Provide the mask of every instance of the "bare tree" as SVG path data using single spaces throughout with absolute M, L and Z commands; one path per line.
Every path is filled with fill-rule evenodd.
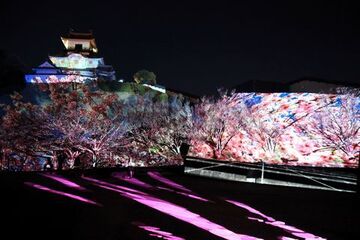
M 244 116 L 245 112 L 243 103 L 245 95 L 233 92 L 229 93 L 225 91 L 219 91 L 220 95 L 219 99 L 204 97 L 199 103 L 195 105 L 194 112 L 194 119 L 192 135 L 194 140 L 197 140 L 206 143 L 212 150 L 212 157 L 216 159 L 221 158 L 230 141 L 239 131 L 245 124 Z
M 360 100 L 358 92 L 353 90 L 349 91 L 341 89 L 341 95 L 337 95 L 334 101 L 330 101 L 327 98 L 323 99 L 325 107 L 314 112 L 309 116 L 310 118 L 307 125 L 302 125 L 302 129 L 311 137 L 319 139 L 321 142 L 322 147 L 316 150 L 317 151 L 326 150 L 339 151 L 346 155 L 346 159 L 355 160 L 359 157 L 360 143 Z

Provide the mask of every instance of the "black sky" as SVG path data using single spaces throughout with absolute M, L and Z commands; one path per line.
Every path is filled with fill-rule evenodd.
M 159 83 L 167 87 L 197 94 L 205 94 L 214 93 L 218 87 L 231 87 L 250 79 L 287 82 L 306 76 L 356 83 L 360 78 L 360 9 L 350 1 L 224 1 L 189 2 L 179 1 L 81 1 L 6 1 L 0 2 L 0 49 L 16 56 L 29 67 L 36 66 L 46 60 L 47 55 L 59 53 L 62 49 L 60 35 L 67 32 L 69 28 L 81 31 L 93 30 L 96 37 L 100 55 L 104 57 L 106 63 L 114 65 L 118 77 L 129 81 L 134 72 L 143 68 L 153 71 L 157 74 Z

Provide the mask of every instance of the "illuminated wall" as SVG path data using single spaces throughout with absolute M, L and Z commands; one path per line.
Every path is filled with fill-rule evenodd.
M 93 78 L 89 77 L 85 77 L 77 75 L 66 75 L 62 74 L 54 75 L 33 75 L 29 74 L 31 75 L 25 75 L 26 82 L 29 83 L 68 83 L 72 82 L 81 83 L 85 82 L 87 80 L 93 80 Z
M 236 106 L 243 109 L 239 118 L 242 122 L 242 126 L 239 130 L 231 139 L 219 158 L 225 160 L 230 160 L 244 162 L 258 162 L 263 161 L 270 164 L 281 164 L 307 166 L 336 167 L 357 167 L 359 163 L 360 137 L 360 102 L 359 98 L 343 95 L 304 93 L 248 93 L 244 95 L 243 105 Z M 205 141 L 193 140 L 190 155 L 197 157 L 214 158 L 212 146 Z
M 77 44 L 81 44 L 83 49 L 90 49 L 90 40 L 86 39 L 64 39 L 66 38 L 62 39 L 63 43 L 66 48 L 66 49 L 71 50 L 75 49 L 76 45 Z
M 80 44 L 82 48 L 82 50 L 89 50 L 95 53 L 97 52 L 97 48 L 96 46 L 95 39 L 84 39 L 68 38 L 64 38 L 62 37 L 61 39 L 64 45 L 67 50 L 75 50 L 77 45 Z
M 96 68 L 100 65 L 103 65 L 104 63 L 102 58 L 88 58 L 84 57 L 80 54 L 75 54 L 75 53 L 65 57 L 55 57 L 51 56 L 49 57 L 51 61 L 55 66 L 59 68 L 76 69 L 87 69 Z

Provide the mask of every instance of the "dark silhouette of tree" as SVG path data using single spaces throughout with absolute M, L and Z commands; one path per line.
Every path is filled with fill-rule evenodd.
M 4 50 L 0 50 L 0 94 L 8 94 L 13 92 L 14 91 L 18 91 L 22 90 L 25 86 L 24 74 L 25 68 L 24 66 L 17 57 L 10 55 L 6 52 Z
M 156 83 L 156 76 L 154 72 L 151 72 L 147 70 L 144 69 L 137 72 L 133 75 L 134 81 L 139 84 L 144 84 L 155 85 Z

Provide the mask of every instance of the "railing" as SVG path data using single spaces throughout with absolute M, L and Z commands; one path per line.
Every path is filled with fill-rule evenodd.
M 226 161 L 221 161 L 210 159 L 204 159 L 191 157 L 187 157 L 184 164 L 185 165 L 184 172 L 188 174 L 198 175 L 211 177 L 238 181 L 253 182 L 263 184 L 279 185 L 288 186 L 309 188 L 327 190 L 347 192 L 355 192 L 357 187 L 357 182 L 356 169 L 349 170 L 345 169 L 340 172 L 331 168 L 325 168 L 303 167 L 280 165 L 270 165 L 263 162 L 259 163 L 237 163 Z

